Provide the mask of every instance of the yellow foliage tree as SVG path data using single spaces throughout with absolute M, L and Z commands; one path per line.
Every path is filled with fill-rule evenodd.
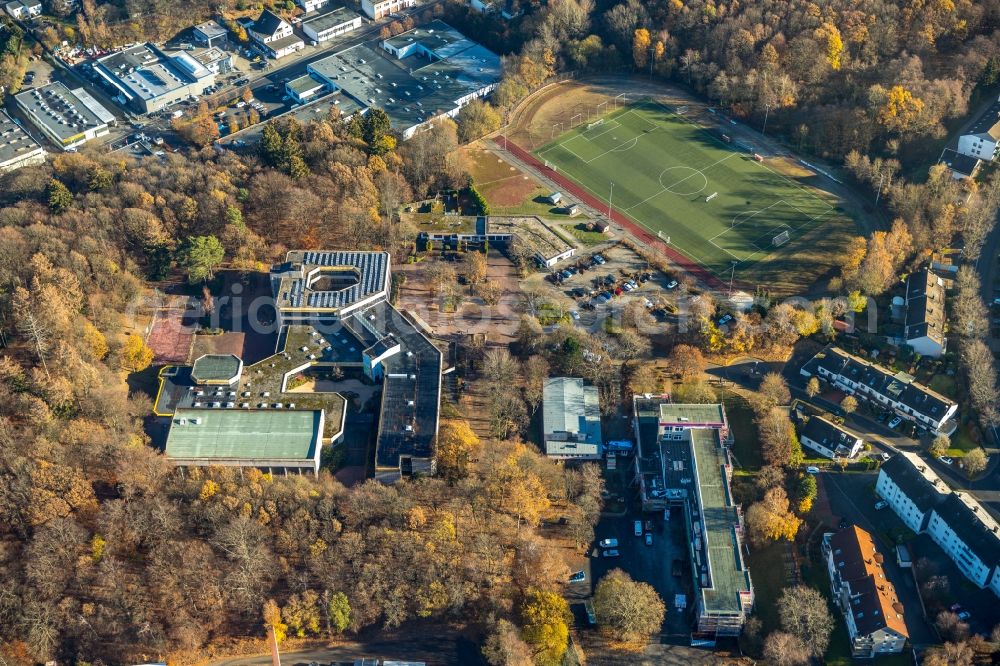
M 287 634 L 287 625 L 283 623 L 279 606 L 273 599 L 269 599 L 265 603 L 262 610 L 265 630 L 273 629 L 276 641 L 279 643 L 283 641 Z
M 830 23 L 823 23 L 814 33 L 815 37 L 825 45 L 827 61 L 833 70 L 839 70 L 841 67 L 841 58 L 844 47 L 840 32 L 837 27 Z
M 649 52 L 651 44 L 651 39 L 649 31 L 644 28 L 635 29 L 633 41 L 633 56 L 636 68 L 644 68 L 648 63 Z
M 436 451 L 437 470 L 440 475 L 451 483 L 455 482 L 467 476 L 471 461 L 478 455 L 481 445 L 480 440 L 464 420 L 450 419 L 441 423 L 438 436 Z
M 878 122 L 888 130 L 903 132 L 914 126 L 921 117 L 924 107 L 924 103 L 921 99 L 914 97 L 912 93 L 901 85 L 895 85 L 886 94 L 885 101 L 879 109 L 877 115 Z
M 120 363 L 122 367 L 130 372 L 140 372 L 148 367 L 152 362 L 154 355 L 153 351 L 138 334 L 130 334 L 121 349 L 120 354 Z
M 96 360 L 101 360 L 107 355 L 109 348 L 105 337 L 98 328 L 88 321 L 83 324 L 83 340 L 85 345 L 85 349 L 89 352 L 92 358 Z

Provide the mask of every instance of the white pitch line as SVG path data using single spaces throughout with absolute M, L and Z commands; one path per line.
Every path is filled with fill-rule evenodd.
M 701 169 L 696 169 L 693 167 L 689 167 L 695 172 L 683 179 L 672 184 L 670 188 L 663 187 L 661 190 L 625 210 L 629 211 L 638 206 L 643 204 L 665 192 L 670 192 L 671 188 L 682 183 L 700 173 L 707 181 L 708 177 L 705 172 L 732 157 L 736 153 L 731 153 L 716 162 Z M 675 165 L 678 166 L 688 166 L 686 165 Z

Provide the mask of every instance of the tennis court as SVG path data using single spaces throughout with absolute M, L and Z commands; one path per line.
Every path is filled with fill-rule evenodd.
M 666 106 L 650 101 L 642 101 L 622 108 L 598 120 L 578 126 L 534 152 L 539 159 L 719 277 L 728 279 L 734 264 L 737 279 L 752 282 L 778 269 L 796 271 L 796 240 L 821 224 L 854 225 L 839 213 L 829 199 L 821 197 L 817 191 L 772 170 L 744 146 L 728 140 L 723 130 L 709 130 L 693 123 Z

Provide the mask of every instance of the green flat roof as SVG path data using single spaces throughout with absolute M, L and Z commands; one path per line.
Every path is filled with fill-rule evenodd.
M 692 429 L 690 433 L 696 468 L 702 519 L 707 541 L 705 550 L 709 558 L 711 588 L 701 588 L 706 611 L 739 613 L 743 607 L 738 593 L 751 590 L 749 573 L 740 551 L 734 528 L 738 521 L 738 517 L 723 470 L 724 461 L 719 444 L 717 431 L 708 429 Z
M 722 404 L 686 404 L 664 403 L 660 405 L 659 416 L 661 422 L 699 424 L 720 424 L 724 422 L 724 416 Z
M 195 360 L 191 373 L 193 379 L 198 382 L 221 381 L 230 381 L 240 374 L 242 367 L 242 362 L 240 358 L 231 354 L 206 354 Z
M 257 410 L 235 409 L 178 409 L 173 416 L 166 444 L 166 456 L 177 459 L 237 459 L 298 460 L 314 459 L 323 412 L 316 410 L 295 410 L 277 409 Z M 201 420 L 198 424 L 192 422 L 196 418 Z

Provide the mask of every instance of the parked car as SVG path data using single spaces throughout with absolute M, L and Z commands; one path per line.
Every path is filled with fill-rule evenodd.
M 970 619 L 971 615 L 969 611 L 963 611 L 957 614 L 959 619 L 964 621 Z
M 645 545 L 648 546 L 652 546 L 653 544 L 653 538 L 652 534 L 648 533 L 645 536 Z
M 637 520 L 634 523 L 634 532 L 635 536 L 642 536 L 643 532 L 643 526 L 641 521 Z
M 589 599 L 585 603 L 585 608 L 589 625 L 596 625 L 597 621 L 596 616 L 594 609 L 593 604 Z
M 598 265 L 603 265 L 607 262 L 606 261 L 601 255 L 594 255 L 593 257 L 593 261 Z
M 676 280 L 671 280 L 665 287 L 669 290 L 675 289 L 678 285 L 678 281 Z
M 726 324 L 734 319 L 731 314 L 727 313 L 721 317 L 718 321 L 718 325 L 721 326 Z
M 820 472 L 819 468 L 815 466 L 807 466 L 805 471 L 810 474 L 819 474 Z
M 572 574 L 568 580 L 570 583 L 577 582 L 582 582 L 586 580 L 586 572 L 581 570 Z
M 901 424 L 903 419 L 899 416 L 895 416 L 887 424 L 889 428 L 895 428 Z
M 620 557 L 620 552 L 616 549 L 609 550 L 603 550 L 602 556 L 608 558 Z
M 608 538 L 602 539 L 599 543 L 600 548 L 614 548 L 618 546 L 618 540 L 615 538 Z
M 876 510 L 880 510 L 888 506 L 887 502 L 883 500 L 879 501 L 875 503 L 875 508 Z
M 579 321 L 580 319 L 580 315 L 577 310 L 571 310 L 569 313 L 571 317 L 574 321 Z
M 956 613 L 962 610 L 962 607 L 960 603 L 955 603 L 948 609 L 951 611 Z
M 883 461 L 884 462 L 889 460 L 891 456 L 887 453 L 885 452 L 881 452 L 877 454 L 877 457 Z
M 939 459 L 941 462 L 947 465 L 952 465 L 954 461 L 953 458 L 946 456 L 941 456 Z
M 647 532 L 652 532 L 653 528 L 653 525 L 652 520 L 646 520 L 644 525 L 646 533 Z

